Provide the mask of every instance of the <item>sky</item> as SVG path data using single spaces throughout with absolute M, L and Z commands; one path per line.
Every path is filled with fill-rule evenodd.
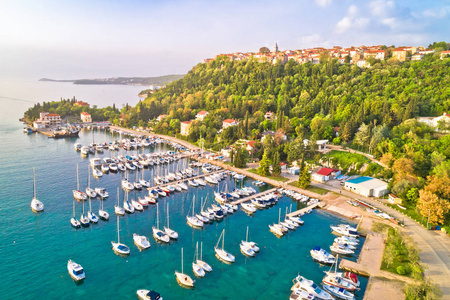
M 450 0 L 417 1 L 381 0 L 286 0 L 280 1 L 258 0 L 223 1 L 219 0 L 202 1 L 184 0 L 137 1 L 129 0 L 88 1 L 48 0 L 0 0 L 0 78 L 46 78 L 64 79 L 97 78 L 128 76 L 157 76 L 171 74 L 184 74 L 203 59 L 213 57 L 219 53 L 242 52 L 257 52 L 262 45 L 273 49 L 274 43 L 278 43 L 280 50 L 292 50 L 310 47 L 354 46 L 365 45 L 427 46 L 434 41 L 450 41 Z

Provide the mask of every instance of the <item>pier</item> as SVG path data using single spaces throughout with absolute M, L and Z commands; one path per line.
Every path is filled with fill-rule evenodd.
M 317 207 L 318 206 L 320 206 L 320 202 L 317 202 L 311 205 L 301 209 L 293 212 L 287 215 L 287 217 L 293 217 L 298 215 L 303 214 L 307 211 L 311 209 L 313 209 Z
M 190 180 L 198 179 L 211 175 L 218 173 L 225 172 L 222 170 L 218 171 L 216 171 L 199 175 L 193 177 L 185 178 L 175 181 L 171 181 L 171 182 L 156 186 L 153 186 L 146 189 L 152 190 L 150 189 L 152 189 L 165 187 L 171 185 L 177 185 L 175 184 L 186 182 Z
M 274 188 L 267 190 L 263 192 L 254 194 L 241 199 L 236 200 L 230 203 L 233 205 L 236 205 L 249 201 L 258 197 L 263 196 L 274 192 L 278 189 L 277 188 Z

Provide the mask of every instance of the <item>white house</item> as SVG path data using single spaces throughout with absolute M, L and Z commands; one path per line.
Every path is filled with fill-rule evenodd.
M 223 129 L 227 128 L 231 126 L 235 126 L 239 124 L 239 121 L 235 119 L 227 119 L 223 121 Z
M 201 111 L 197 113 L 196 116 L 196 120 L 198 120 L 203 121 L 206 116 L 207 114 L 208 116 L 208 112 L 206 111 Z
M 427 125 L 438 129 L 439 123 L 441 121 L 449 122 L 450 124 L 450 114 L 447 114 L 445 111 L 442 116 L 436 117 L 420 117 L 419 116 L 418 121 L 426 124 Z
M 180 123 L 180 134 L 185 136 L 189 135 L 189 131 L 192 123 L 192 119 L 191 121 L 184 121 Z
M 323 167 L 317 172 L 312 174 L 312 179 L 315 181 L 320 182 L 322 183 L 327 181 L 340 175 L 341 173 L 341 171 L 335 169 Z
M 83 123 L 91 123 L 92 121 L 92 119 L 91 114 L 90 114 L 86 112 L 81 112 L 81 119 Z
M 51 113 L 45 112 L 41 112 L 40 114 L 40 118 L 34 122 L 34 127 L 40 129 L 48 127 L 60 125 L 62 121 L 60 115 L 58 114 Z

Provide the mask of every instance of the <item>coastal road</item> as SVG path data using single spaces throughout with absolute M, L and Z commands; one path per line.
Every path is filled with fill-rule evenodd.
M 387 213 L 394 217 L 404 221 L 405 228 L 411 235 L 420 250 L 420 257 L 422 262 L 428 267 L 425 271 L 425 276 L 433 280 L 442 289 L 443 299 L 450 299 L 450 239 L 444 234 L 440 232 L 428 230 L 423 227 L 410 218 L 391 208 L 371 198 L 363 197 L 337 187 L 331 185 L 313 182 L 312 181 L 311 185 L 339 193 L 350 198 L 357 198 L 366 201 L 372 205 L 379 207 Z

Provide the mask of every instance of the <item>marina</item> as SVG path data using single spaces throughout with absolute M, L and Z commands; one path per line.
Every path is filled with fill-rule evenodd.
M 79 184 L 82 191 L 88 186 L 88 175 L 85 171 L 90 160 L 72 149 L 74 143 L 89 144 L 92 139 L 90 131 L 83 129 L 78 140 L 52 140 L 40 135 L 24 135 L 37 149 L 36 158 L 48 163 L 37 170 L 39 199 L 46 204 L 45 212 L 38 215 L 29 210 L 30 196 L 3 210 L 8 217 L 25 218 L 24 213 L 17 208 L 28 206 L 27 229 L 22 233 L 6 230 L 1 248 L 6 255 L 13 250 L 23 253 L 25 260 L 33 261 L 37 254 L 49 273 L 45 279 L 52 288 L 44 289 L 51 299 L 69 292 L 76 300 L 86 294 L 113 299 L 135 299 L 137 289 L 144 288 L 156 290 L 166 299 L 190 298 L 209 299 L 211 293 L 224 295 L 229 299 L 245 293 L 245 298 L 275 298 L 290 294 L 291 281 L 301 269 L 306 277 L 317 282 L 323 277 L 322 268 L 309 257 L 309 251 L 318 244 L 324 247 L 332 244 L 335 236 L 330 234 L 329 225 L 346 220 L 321 210 L 317 210 L 302 217 L 306 224 L 279 240 L 266 227 L 277 219 L 280 211 L 284 214 L 286 210 L 296 212 L 305 209 L 306 205 L 287 196 L 282 196 L 274 207 L 260 210 L 249 216 L 240 209 L 218 221 L 205 224 L 204 229 L 195 229 L 186 224 L 186 215 L 192 215 L 192 202 L 195 195 L 195 214 L 200 213 L 202 201 L 208 207 L 215 203 L 213 191 L 254 186 L 257 194 L 236 199 L 240 204 L 276 191 L 275 187 L 253 185 L 254 180 L 249 177 L 237 182 L 230 174 L 216 184 L 208 184 L 172 192 L 167 197 L 158 197 L 160 228 L 164 226 L 168 213 L 166 204 L 170 204 L 170 228 L 178 233 L 179 238 L 166 244 L 156 243 L 152 237 L 152 226 L 156 226 L 156 205 L 148 205 L 143 211 L 112 218 L 107 221 L 100 220 L 95 224 L 77 229 L 69 225 L 75 206 L 75 217 L 81 214 L 82 202 L 74 202 L 72 191 L 76 186 L 76 165 L 80 164 Z M 90 185 L 91 189 L 102 188 L 109 194 L 109 198 L 91 198 L 92 211 L 104 210 L 113 214 L 118 195 L 120 206 L 127 194 L 120 188 L 124 173 L 109 173 L 105 176 L 91 179 Z M 202 278 L 195 278 L 195 289 L 190 290 L 181 288 L 175 279 L 174 272 L 180 269 L 180 250 L 184 249 L 185 262 L 194 256 L 197 242 L 202 245 L 202 259 L 210 265 L 213 271 Z M 139 171 L 139 177 L 151 182 L 159 175 L 162 168 L 175 168 L 188 165 L 188 157 L 183 157 L 167 165 L 149 167 Z M 68 257 L 82 265 L 88 277 L 78 286 L 68 279 L 66 266 Z M 214 249 L 224 228 L 226 232 L 225 250 L 235 256 L 235 263 L 229 265 L 216 258 Z M 240 244 L 246 236 L 247 226 L 250 226 L 251 241 L 257 243 L 260 250 L 255 257 L 249 257 L 240 252 Z M 120 219 L 120 241 L 129 247 L 130 255 L 123 257 L 113 254 L 110 243 L 118 239 L 117 217 Z M 134 233 L 149 237 L 152 246 L 141 253 L 133 241 Z M 138 149 L 138 154 L 171 151 L 170 145 L 162 143 L 148 148 Z M 8 298 L 22 297 L 30 292 L 17 287 L 5 293 Z M 30 242 L 41 245 L 40 252 L 34 255 L 28 254 L 23 246 Z M 148 195 L 148 189 L 128 191 L 129 201 Z M 120 139 L 119 134 L 96 131 L 99 140 Z M 30 275 L 23 275 L 24 282 L 39 282 L 40 278 Z M 116 286 L 120 282 L 118 290 L 107 288 L 100 293 L 97 286 Z M 99 158 L 110 157 L 109 149 L 97 154 Z M 32 195 L 32 179 L 28 171 L 29 190 L 28 195 Z M 194 168 L 198 178 L 204 178 L 201 168 Z M 195 277 L 192 268 L 185 267 L 184 273 Z M 242 281 L 252 283 L 244 292 L 241 287 Z M 6 277 L 6 284 L 14 287 L 18 284 Z M 51 194 L 40 192 L 45 187 L 55 190 Z M 134 171 L 127 177 L 134 182 L 135 176 Z M 357 293 L 357 299 L 362 299 L 363 290 Z M 113 270 L 108 276 L 108 283 L 104 273 Z M 34 159 L 28 162 L 31 171 Z M 123 276 L 131 279 L 123 283 Z M 13 232 L 17 243 L 12 243 Z M 158 186 L 166 187 L 174 182 Z M 254 282 L 256 276 L 261 278 Z M 368 282 L 362 279 L 363 285 Z

